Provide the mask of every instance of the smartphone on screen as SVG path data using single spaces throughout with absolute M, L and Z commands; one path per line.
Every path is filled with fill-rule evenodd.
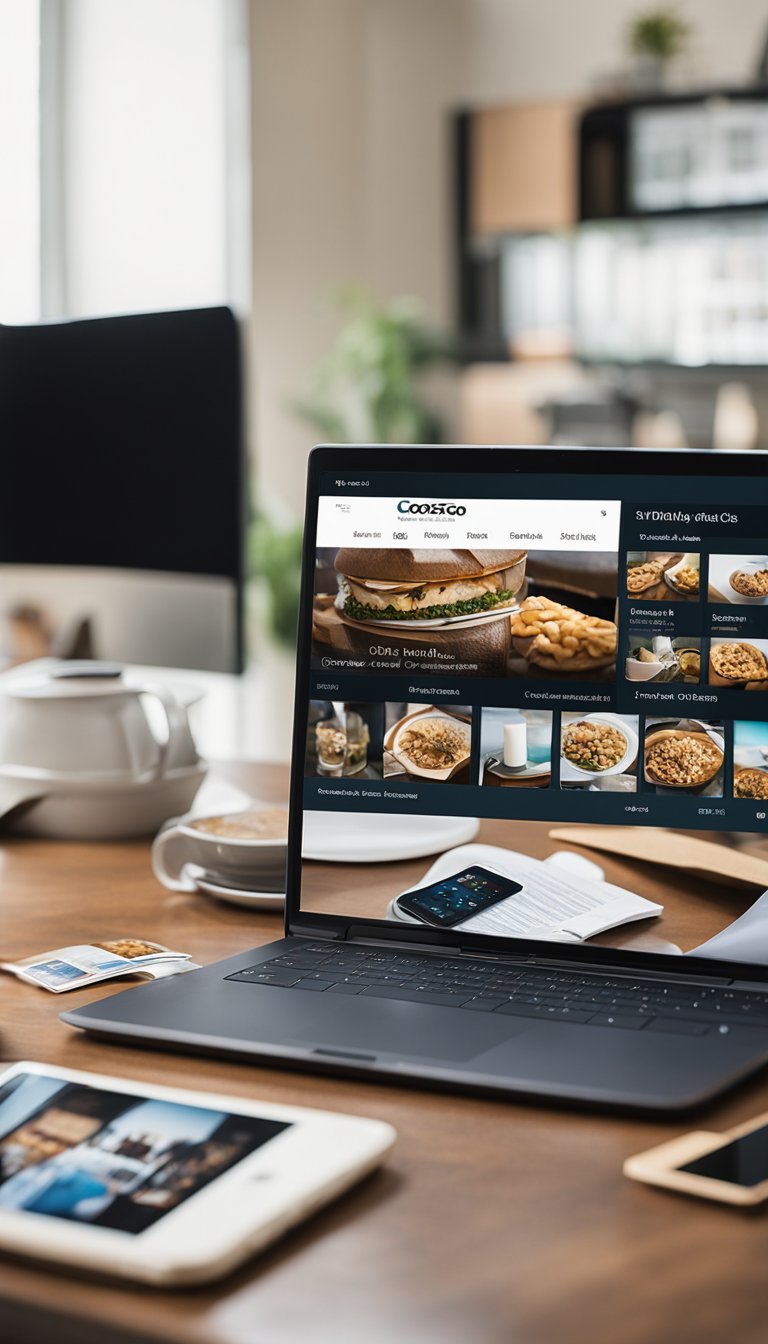
M 450 928 L 463 922 L 521 891 L 521 884 L 478 865 L 472 865 L 451 876 L 429 885 L 406 892 L 397 898 L 396 905 L 406 914 L 433 927 Z
M 721 1134 L 701 1131 L 688 1134 L 628 1159 L 624 1165 L 624 1174 L 636 1180 L 727 1203 L 753 1206 L 768 1200 L 768 1114 L 763 1114 L 750 1122 Z

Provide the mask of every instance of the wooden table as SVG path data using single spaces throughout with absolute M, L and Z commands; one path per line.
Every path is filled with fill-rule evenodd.
M 751 1083 L 694 1122 L 659 1123 L 346 1081 L 97 1043 L 59 1023 L 58 1011 L 106 993 L 104 988 L 55 997 L 8 977 L 0 977 L 0 1053 L 6 1062 L 26 1058 L 145 1079 L 387 1118 L 401 1135 L 386 1169 L 261 1259 L 216 1287 L 181 1293 L 116 1286 L 0 1260 L 0 1336 L 5 1344 L 121 1344 L 168 1340 L 178 1344 L 302 1344 L 589 1344 L 764 1344 L 768 1330 L 765 1218 L 641 1187 L 621 1177 L 624 1157 L 693 1126 L 724 1128 L 768 1109 L 768 1080 Z M 204 963 L 281 935 L 281 919 L 164 891 L 150 873 L 148 843 L 72 844 L 16 840 L 0 844 L 0 907 L 4 957 L 11 958 L 93 936 L 132 933 L 180 947 Z M 251 766 L 237 777 L 265 801 L 284 796 L 285 771 Z M 599 857 L 610 878 L 628 880 L 624 862 Z M 648 867 L 643 892 L 664 887 L 664 874 Z M 733 899 L 712 886 L 709 899 L 716 904 Z

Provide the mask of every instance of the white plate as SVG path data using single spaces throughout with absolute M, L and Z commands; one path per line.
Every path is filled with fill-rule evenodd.
M 503 762 L 503 758 L 497 753 L 492 753 L 485 759 L 484 771 L 501 778 L 522 780 L 534 778 L 551 773 L 551 760 L 539 763 L 529 763 L 525 769 L 507 767 Z
M 406 860 L 435 854 L 469 842 L 475 837 L 479 829 L 478 818 L 421 816 L 409 814 L 373 814 L 354 812 L 337 813 L 322 811 L 307 811 L 304 818 L 303 858 L 317 861 L 343 863 L 368 863 Z
M 250 891 L 222 886 L 202 877 L 195 878 L 198 890 L 202 893 L 228 903 L 240 906 L 254 907 L 266 911 L 283 910 L 286 896 L 281 892 L 268 892 Z
M 520 609 L 519 604 L 482 612 L 438 618 L 406 620 L 400 621 L 371 619 L 365 622 L 355 621 L 354 623 L 363 626 L 374 626 L 381 629 L 388 628 L 396 631 L 411 632 L 421 629 L 432 629 L 462 623 L 461 628 L 483 621 L 492 621 L 511 616 Z M 350 616 L 347 620 L 354 620 Z
M 588 713 L 562 727 L 563 733 L 567 727 L 575 726 L 577 722 L 603 722 L 617 728 L 623 735 L 627 743 L 627 748 L 621 760 L 616 765 L 600 771 L 585 770 L 577 766 L 562 755 L 562 743 L 561 747 L 561 780 L 576 780 L 599 779 L 611 775 L 624 773 L 627 768 L 636 757 L 639 746 L 638 736 L 634 729 L 623 721 L 620 716 L 608 713 Z

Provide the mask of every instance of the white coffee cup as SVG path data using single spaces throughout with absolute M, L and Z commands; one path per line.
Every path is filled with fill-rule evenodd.
M 217 834 L 201 828 L 203 822 L 221 818 L 192 818 L 188 816 L 169 820 L 158 833 L 152 846 L 152 864 L 155 875 L 162 884 L 173 891 L 190 892 L 197 890 L 196 877 L 203 876 L 218 885 L 246 890 L 267 887 L 284 889 L 287 848 L 287 837 L 248 838 Z M 266 807 L 265 811 L 280 811 Z

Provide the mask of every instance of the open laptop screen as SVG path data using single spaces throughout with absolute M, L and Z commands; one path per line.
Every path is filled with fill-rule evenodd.
M 764 960 L 741 917 L 768 883 L 768 859 L 748 858 L 732 833 L 768 833 L 768 486 L 759 462 L 748 477 L 734 459 L 734 475 L 685 473 L 664 476 L 615 470 L 606 452 L 600 473 L 547 470 L 555 456 L 540 452 L 540 470 L 472 474 L 469 450 L 463 472 L 320 472 L 314 537 L 309 665 L 296 731 L 303 750 L 304 836 L 300 912 L 384 921 L 457 935 L 599 944 L 651 952 L 700 952 L 725 959 Z

